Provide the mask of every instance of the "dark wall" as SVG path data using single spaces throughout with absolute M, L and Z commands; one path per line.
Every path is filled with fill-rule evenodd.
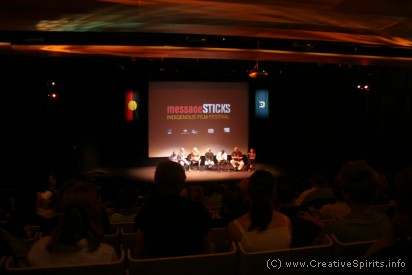
M 268 79 L 250 79 L 238 61 L 176 62 L 165 69 L 158 62 L 112 58 L 56 58 L 13 56 L 1 56 L 0 70 L 1 90 L 5 99 L 2 103 L 6 141 L 4 145 L 10 171 L 35 170 L 39 167 L 55 166 L 67 173 L 81 173 L 97 167 L 123 167 L 139 165 L 150 165 L 154 161 L 147 158 L 147 104 L 142 104 L 139 121 L 125 122 L 123 110 L 123 92 L 131 87 L 139 92 L 143 103 L 147 103 L 147 84 L 151 80 L 249 81 L 251 94 L 250 119 L 250 146 L 256 148 L 259 161 L 294 167 L 309 171 L 325 169 L 332 171 L 348 160 L 359 158 L 366 159 L 380 169 L 397 169 L 409 162 L 412 151 L 410 143 L 412 130 L 411 107 L 411 68 L 392 68 L 356 67 L 299 63 L 267 63 Z M 266 119 L 255 119 L 253 109 L 253 91 L 258 88 L 268 88 L 270 98 L 270 117 Z M 368 81 L 371 86 L 370 91 L 358 90 L 355 85 Z M 51 100 L 47 96 L 54 88 L 60 96 L 57 100 Z M 50 87 L 50 81 L 56 81 L 56 87 Z

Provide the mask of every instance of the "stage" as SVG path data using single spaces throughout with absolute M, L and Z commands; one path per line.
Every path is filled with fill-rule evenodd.
M 87 178 L 95 182 L 96 185 L 100 188 L 102 196 L 104 200 L 110 200 L 117 192 L 120 188 L 127 187 L 138 190 L 138 192 L 144 192 L 153 185 L 156 166 L 144 166 L 142 167 L 116 168 L 109 169 L 105 168 L 93 169 L 87 173 Z M 216 166 L 213 170 L 198 170 L 196 169 L 186 173 L 186 183 L 190 185 L 194 184 L 205 185 L 216 182 L 222 185 L 228 185 L 235 184 L 250 177 L 254 171 L 248 172 L 247 171 L 235 172 L 232 170 L 222 169 L 219 173 Z M 256 165 L 256 169 L 262 169 L 271 171 L 275 177 L 281 177 L 284 173 L 281 168 L 267 164 L 260 163 Z
M 135 167 L 111 169 L 94 169 L 93 171 L 89 171 L 88 174 L 94 174 L 99 180 L 109 179 L 141 183 L 151 183 L 154 181 L 154 177 L 156 166 L 148 166 L 146 167 Z M 216 181 L 240 181 L 251 176 L 253 174 L 254 170 L 250 172 L 246 171 L 242 171 L 236 172 L 225 167 L 223 167 L 219 173 L 216 166 L 211 170 L 206 170 L 204 167 L 199 170 L 196 168 L 186 172 L 186 182 L 189 183 Z M 272 165 L 260 163 L 256 165 L 256 169 L 262 169 L 271 171 L 275 177 L 280 177 L 283 173 L 282 169 Z

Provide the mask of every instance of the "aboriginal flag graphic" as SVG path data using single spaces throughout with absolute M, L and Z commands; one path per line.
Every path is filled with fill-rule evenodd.
M 131 90 L 127 90 L 125 94 L 125 120 L 128 121 L 135 121 L 139 119 L 140 103 L 139 93 L 135 91 Z

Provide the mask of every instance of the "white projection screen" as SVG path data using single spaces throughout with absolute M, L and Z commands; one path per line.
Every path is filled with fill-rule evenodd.
M 230 154 L 236 145 L 244 155 L 248 150 L 249 128 L 249 87 L 247 82 L 192 82 L 154 81 L 149 83 L 148 112 L 148 158 L 171 156 L 173 150 L 179 151 L 179 147 L 184 147 L 187 154 L 196 146 L 203 156 L 207 148 L 212 148 L 214 154 L 223 149 Z

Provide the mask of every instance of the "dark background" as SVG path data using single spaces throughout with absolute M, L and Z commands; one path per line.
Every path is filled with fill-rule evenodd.
M 163 61 L 109 57 L 36 57 L 5 55 L 0 57 L 0 77 L 2 100 L 3 157 L 6 164 L 4 174 L 19 177 L 27 175 L 41 169 L 58 169 L 68 174 L 85 172 L 102 167 L 126 167 L 155 165 L 158 159 L 148 159 L 147 120 L 147 83 L 152 80 L 205 81 L 248 81 L 250 86 L 250 98 L 249 143 L 258 153 L 258 161 L 292 168 L 304 173 L 319 171 L 333 174 L 345 161 L 362 158 L 366 160 L 379 171 L 390 174 L 397 171 L 411 161 L 411 135 L 412 131 L 411 110 L 412 68 L 336 65 L 308 63 L 263 62 L 259 65 L 269 71 L 269 77 L 262 79 L 250 79 L 246 69 L 250 64 L 244 61 L 184 59 Z M 124 91 L 131 88 L 137 90 L 141 94 L 142 103 L 139 121 L 129 122 L 124 121 Z M 266 119 L 255 119 L 254 114 L 254 90 L 260 88 L 269 89 L 270 117 Z M 356 89 L 356 85 L 365 83 L 370 85 L 370 91 Z M 48 96 L 54 90 L 60 97 L 52 101 Z M 13 184 L 13 180 L 4 180 L 1 184 Z M 50 86 L 50 81 L 57 81 L 55 87 Z

